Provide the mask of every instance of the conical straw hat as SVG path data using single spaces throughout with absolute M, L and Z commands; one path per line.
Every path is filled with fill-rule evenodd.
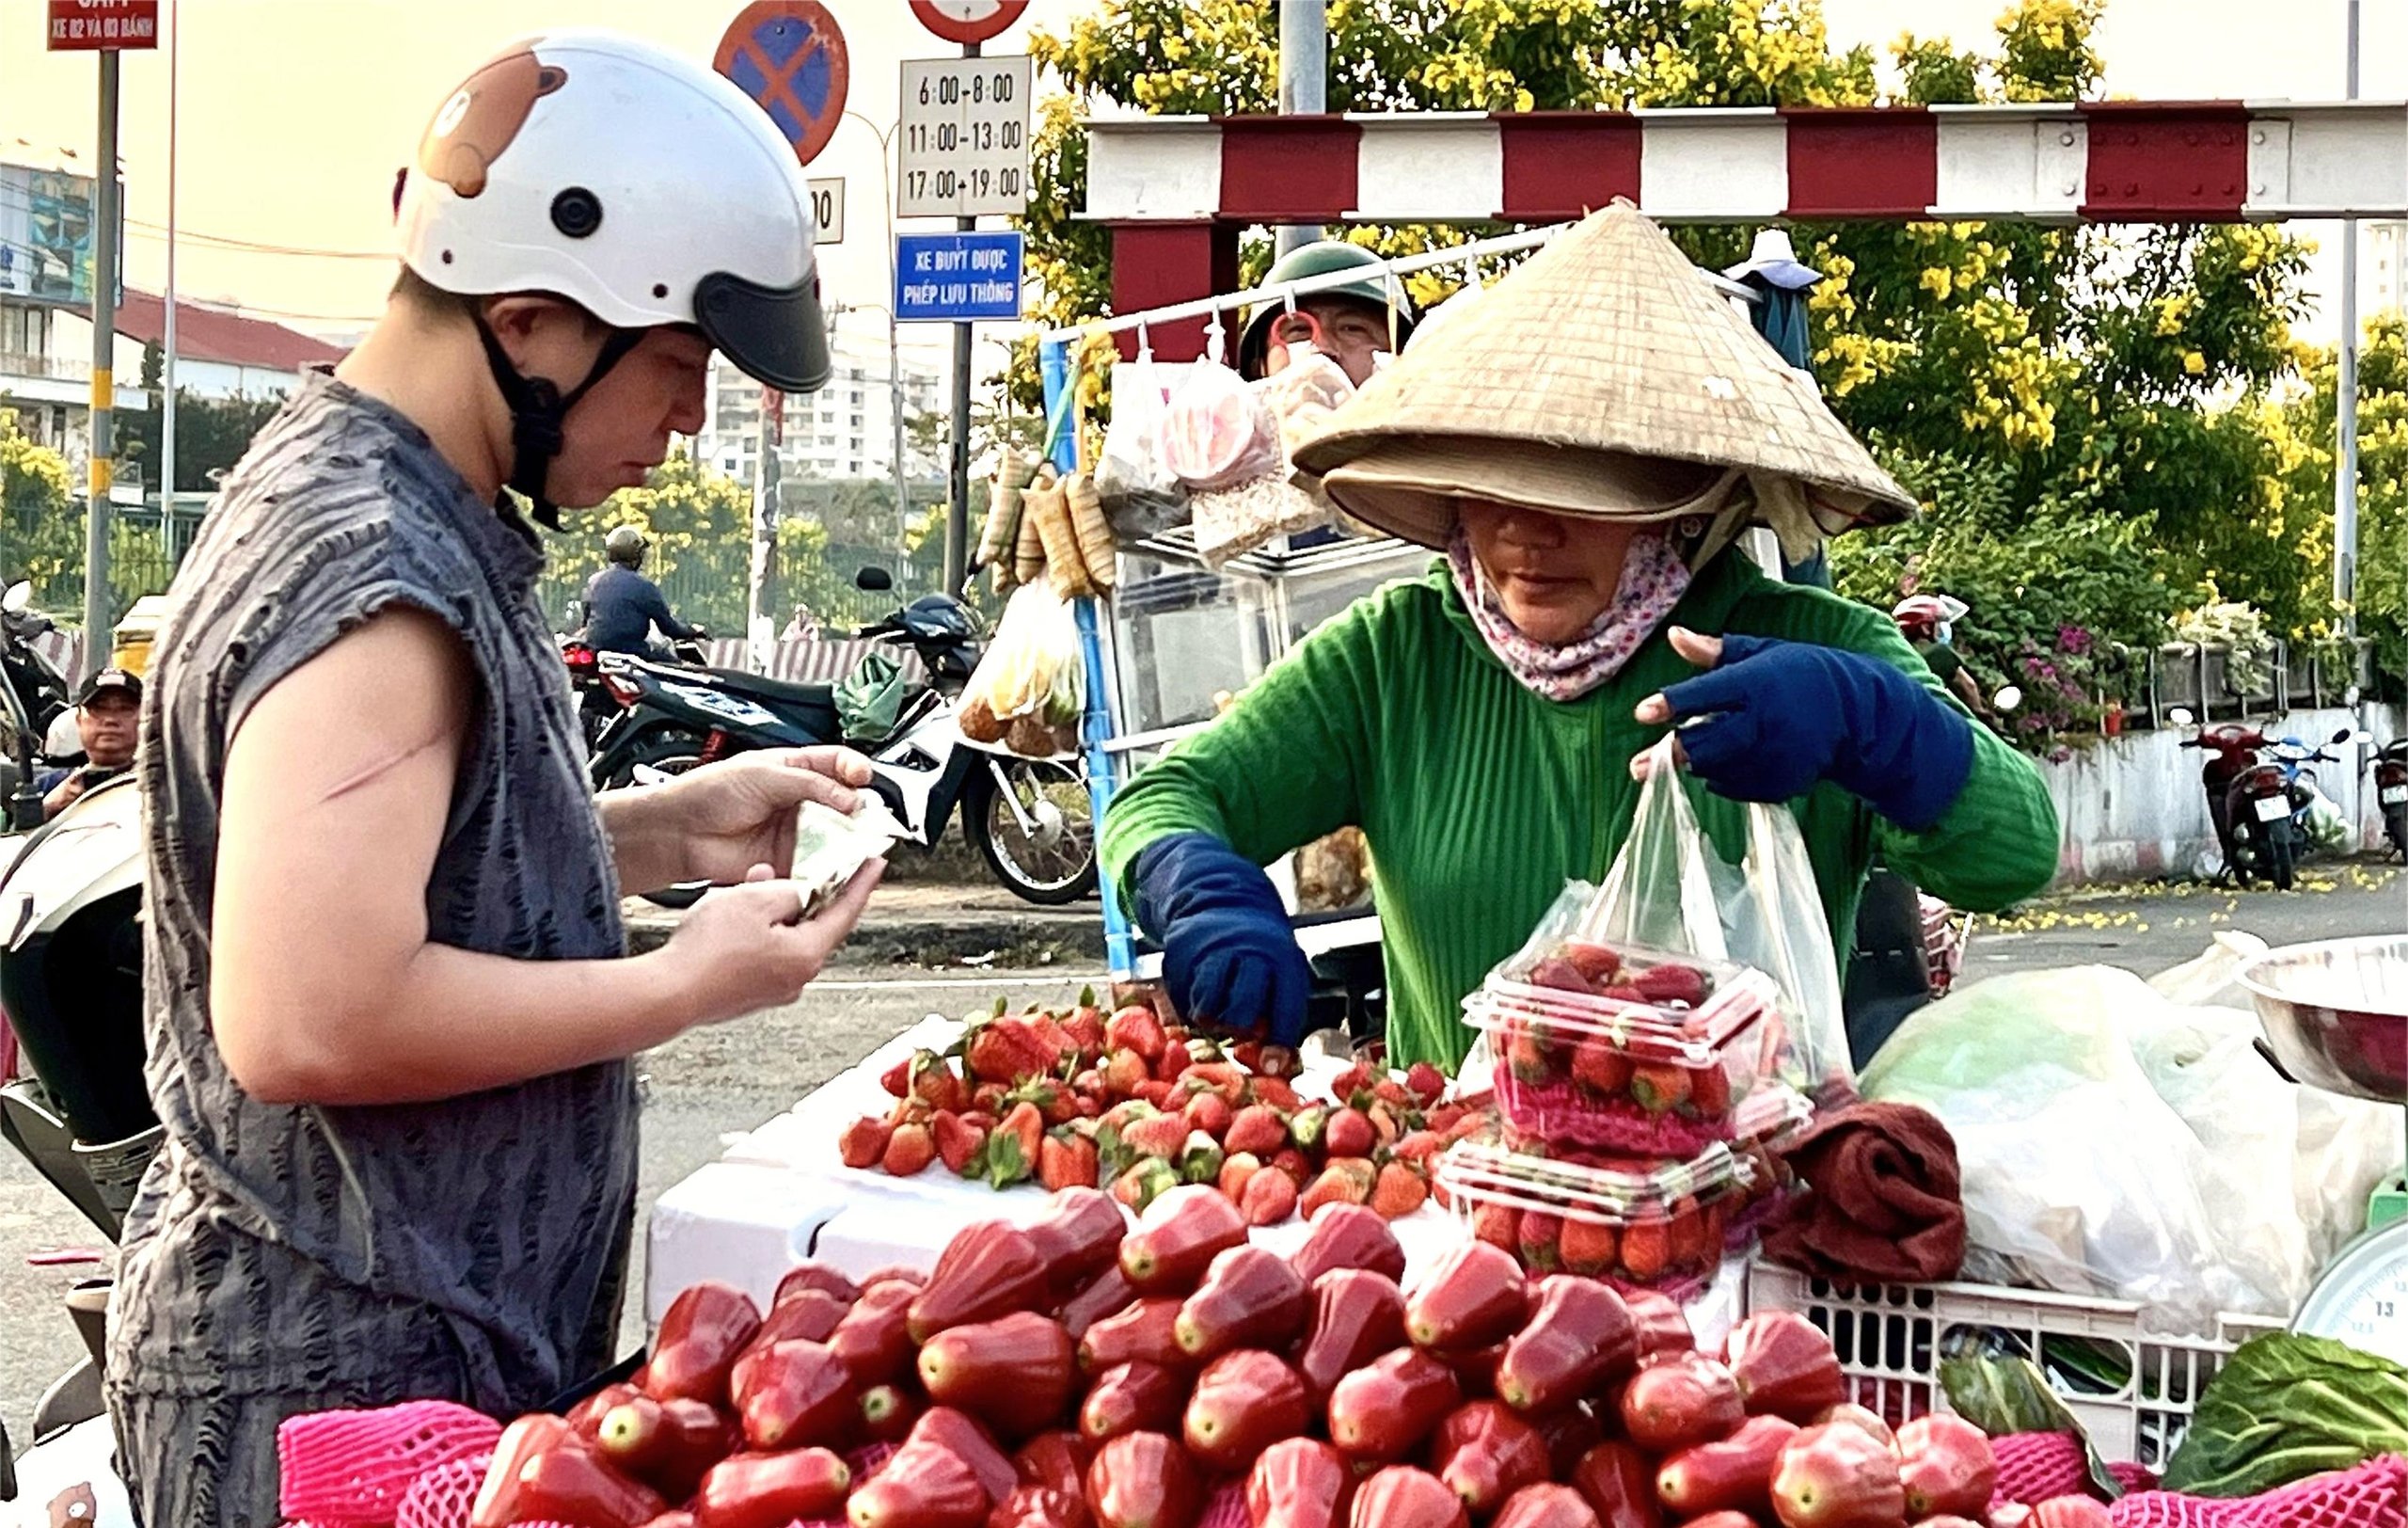
M 1651 220 L 1620 200 L 1564 233 L 1369 382 L 1292 455 L 1299 475 L 1321 482 L 1339 507 L 1390 533 L 1437 546 L 1451 530 L 1454 497 L 1488 497 L 1609 520 L 1662 520 L 1682 494 L 1633 493 L 1631 458 L 1663 458 L 1744 473 L 1758 503 L 1804 503 L 1822 532 L 1910 517 L 1916 504 L 1829 410 L 1811 376 L 1790 368 Z M 1596 484 L 1593 501 L 1575 508 L 1585 482 Z M 1420 472 L 1443 458 L 1450 470 Z

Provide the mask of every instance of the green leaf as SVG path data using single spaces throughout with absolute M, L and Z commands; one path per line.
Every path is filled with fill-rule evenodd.
M 2241 1346 L 2203 1393 L 2185 1438 L 2164 1472 L 2165 1488 L 2211 1497 L 2252 1496 L 2321 1472 L 2347 1469 L 2379 1455 L 2408 1452 L 2408 1368 L 2326 1339 L 2275 1332 Z
M 2115 1501 L 2124 1493 L 2090 1441 L 2085 1428 L 2052 1389 L 2039 1368 L 2027 1359 L 1996 1353 L 1943 1359 L 1938 1373 L 1952 1409 L 1992 1438 L 2036 1432 L 2068 1434 L 2083 1445 L 2090 1485 L 2104 1500 Z

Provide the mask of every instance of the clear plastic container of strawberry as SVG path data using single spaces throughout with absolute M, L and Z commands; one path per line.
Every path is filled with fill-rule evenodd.
M 1525 1140 L 1518 1146 L 1462 1142 L 1440 1159 L 1437 1173 L 1454 1210 L 1476 1235 L 1508 1248 L 1530 1274 L 1571 1273 L 1685 1297 L 1709 1281 L 1729 1246 L 1731 1221 L 1746 1202 L 1737 1157 L 1725 1145 L 1714 1144 L 1690 1160 L 1670 1162 L 1630 1158 Z

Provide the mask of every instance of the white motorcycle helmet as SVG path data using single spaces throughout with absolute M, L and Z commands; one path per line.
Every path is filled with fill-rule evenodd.
M 514 414 L 517 451 L 510 482 L 549 524 L 557 520 L 543 489 L 567 412 L 655 326 L 692 325 L 747 375 L 784 391 L 810 392 L 824 385 L 831 368 L 812 245 L 815 227 L 806 181 L 794 152 L 761 107 L 718 73 L 643 41 L 600 31 L 555 31 L 510 44 L 469 76 L 435 114 L 396 192 L 403 261 L 434 288 L 468 297 L 538 292 L 575 301 L 616 330 L 585 380 L 564 393 L 545 379 L 520 375 L 480 316 L 478 325 L 495 378 Z

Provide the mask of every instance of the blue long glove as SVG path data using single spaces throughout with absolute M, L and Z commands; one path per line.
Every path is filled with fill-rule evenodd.
M 1310 980 L 1309 971 L 1276 890 L 1261 868 L 1210 835 L 1191 832 L 1160 839 L 1141 852 L 1133 868 L 1138 922 L 1164 942 L 1165 986 L 1178 1011 L 1189 1020 L 1243 1031 L 1266 1026 L 1271 1043 L 1294 1047 L 1304 1037 Z
M 1719 794 L 1742 801 L 1779 802 L 1799 797 L 1819 780 L 1829 780 L 1863 800 L 1884 818 L 1912 832 L 1932 827 L 1957 799 L 1971 772 L 1974 741 L 1971 724 L 1904 672 L 1877 659 L 1816 645 L 1747 636 L 1725 636 L 1720 663 L 1712 671 L 1665 690 L 1691 771 Z

